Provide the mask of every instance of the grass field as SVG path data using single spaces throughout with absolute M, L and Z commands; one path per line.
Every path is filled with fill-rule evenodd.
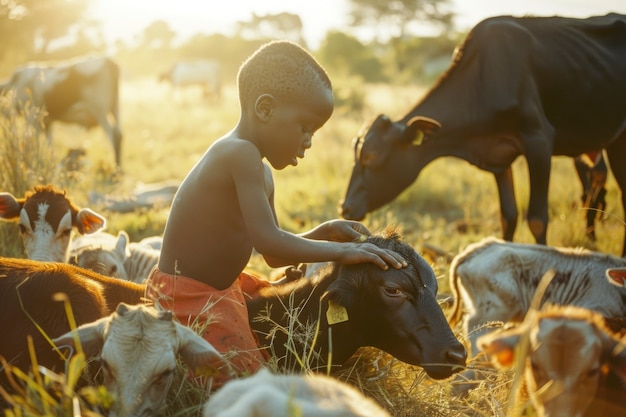
M 32 164 L 23 165 L 23 184 L 32 184 L 44 178 L 61 178 L 60 183 L 79 206 L 86 206 L 93 191 L 121 197 L 129 194 L 137 184 L 182 179 L 210 144 L 233 127 L 238 119 L 238 104 L 234 86 L 226 86 L 220 101 L 205 101 L 195 92 L 173 92 L 167 87 L 148 79 L 123 82 L 121 94 L 121 122 L 124 135 L 123 154 L 123 174 L 116 174 L 112 166 L 112 150 L 103 132 L 97 128 L 88 132 L 78 127 L 59 125 L 54 127 L 54 147 L 40 152 L 53 163 L 51 169 L 56 175 L 39 175 Z M 447 272 L 451 258 L 468 244 L 487 236 L 500 236 L 499 206 L 493 177 L 463 161 L 443 157 L 429 165 L 414 184 L 393 202 L 368 216 L 364 222 L 374 233 L 388 225 L 400 225 L 406 241 L 421 251 L 425 245 L 438 248 L 447 255 L 428 258 L 440 280 L 441 293 L 448 291 Z M 346 189 L 353 161 L 351 142 L 364 121 L 383 111 L 393 118 L 402 117 L 425 91 L 419 87 L 376 85 L 350 86 L 352 92 L 364 96 L 364 107 L 357 112 L 346 106 L 339 107 L 326 125 L 315 135 L 312 148 L 298 166 L 275 172 L 277 212 L 281 227 L 294 232 L 301 232 L 329 219 L 338 217 L 338 205 Z M 469 398 L 462 400 L 451 395 L 451 382 L 432 382 L 417 368 L 409 367 L 375 350 L 367 350 L 349 378 L 398 416 L 502 415 L 506 406 L 511 375 L 491 375 L 492 385 L 479 387 Z M 597 228 L 597 242 L 588 241 L 585 236 L 584 212 L 580 208 L 581 189 L 571 158 L 555 157 L 550 185 L 550 221 L 548 231 L 548 244 L 563 246 L 582 246 L 616 255 L 620 254 L 624 225 L 618 190 L 612 175 L 608 180 L 607 210 Z M 107 212 L 96 205 L 90 207 L 107 217 L 109 233 L 126 230 L 133 240 L 162 233 L 167 216 L 167 207 L 124 214 Z M 523 218 L 528 197 L 527 166 L 522 158 L 514 164 L 516 194 L 521 215 L 515 241 L 531 243 L 533 239 Z M 55 167 L 69 148 L 83 146 L 87 152 L 82 169 L 70 177 L 60 175 Z M 18 230 L 10 225 L 1 225 L 0 238 L 4 233 L 2 255 L 11 256 L 19 252 L 19 243 L 14 237 Z M 273 273 L 258 258 L 253 258 L 249 267 L 268 275 Z M 6 174 L 3 183 L 4 190 L 17 193 L 19 189 Z M 5 154 L 3 164 L 13 165 L 15 161 Z M 185 405 L 178 404 L 179 412 L 170 410 L 176 416 Z

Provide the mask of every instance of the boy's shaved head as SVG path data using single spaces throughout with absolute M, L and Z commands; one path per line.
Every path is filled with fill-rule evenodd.
M 272 94 L 278 98 L 307 96 L 321 85 L 332 90 L 331 82 L 326 72 L 310 53 L 297 44 L 287 41 L 273 41 L 264 45 L 260 48 L 243 63 L 239 70 L 237 81 L 240 101 L 243 108 L 253 103 L 260 94 Z

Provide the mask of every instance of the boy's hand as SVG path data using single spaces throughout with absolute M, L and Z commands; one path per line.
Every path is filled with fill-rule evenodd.
M 391 250 L 381 248 L 371 243 L 346 243 L 346 249 L 343 254 L 340 261 L 345 264 L 352 264 L 366 262 L 374 263 L 382 269 L 386 270 L 391 266 L 397 269 L 405 268 L 408 264 L 406 260 L 399 254 Z
M 370 231 L 361 223 L 359 222 L 348 220 L 340 220 L 338 219 L 325 222 L 325 226 L 327 231 L 327 240 L 338 242 L 364 242 L 367 237 L 371 235 Z

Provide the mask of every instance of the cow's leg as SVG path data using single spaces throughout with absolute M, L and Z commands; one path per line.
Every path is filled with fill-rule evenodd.
M 515 196 L 512 170 L 510 166 L 505 171 L 494 174 L 499 194 L 501 215 L 501 225 L 504 239 L 511 242 L 513 239 L 517 224 L 518 214 Z
M 530 140 L 525 141 L 526 149 L 526 157 L 528 165 L 530 189 L 530 194 L 527 218 L 530 230 L 538 244 L 546 244 L 547 227 L 548 223 L 548 193 L 551 165 L 552 148 L 548 144 L 549 140 L 541 135 L 537 135 Z
M 587 224 L 586 233 L 590 239 L 595 240 L 595 220 L 600 217 L 606 206 L 605 196 L 606 192 L 605 184 L 606 182 L 608 169 L 602 153 L 597 153 L 582 155 L 575 158 L 575 167 L 583 188 L 582 201 L 583 208 L 587 210 L 586 215 Z
M 626 132 L 621 135 L 621 137 L 606 149 L 607 156 L 614 176 L 619 187 L 621 196 L 623 213 L 626 213 L 626 164 L 623 163 L 623 157 L 626 153 Z M 622 249 L 622 257 L 626 257 L 626 227 L 625 230 Z

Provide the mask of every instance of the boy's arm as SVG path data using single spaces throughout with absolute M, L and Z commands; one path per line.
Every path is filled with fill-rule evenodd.
M 242 141 L 230 150 L 229 155 L 223 155 L 227 159 L 223 165 L 230 170 L 236 189 L 241 212 L 250 241 L 257 251 L 262 254 L 270 266 L 274 267 L 297 264 L 303 262 L 314 262 L 337 261 L 348 263 L 371 262 L 386 270 L 389 265 L 400 267 L 406 263 L 399 254 L 367 243 L 342 243 L 323 240 L 312 240 L 283 230 L 278 227 L 266 192 L 265 175 L 265 168 L 259 151 L 253 144 Z

